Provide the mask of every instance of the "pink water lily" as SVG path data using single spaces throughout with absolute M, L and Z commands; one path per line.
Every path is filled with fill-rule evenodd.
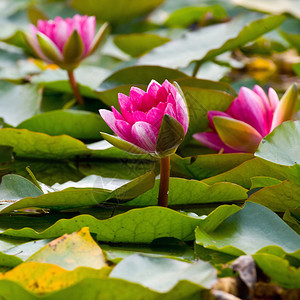
M 94 17 L 76 15 L 72 18 L 63 19 L 59 16 L 52 20 L 37 20 L 37 26 L 30 24 L 31 34 L 32 35 L 26 34 L 26 39 L 29 45 L 36 56 L 49 63 L 53 63 L 57 65 L 61 68 L 67 70 L 71 88 L 78 104 L 83 105 L 84 103 L 75 79 L 74 73 L 74 69 L 77 68 L 82 59 L 93 53 L 103 40 L 106 35 L 108 28 L 108 24 L 106 23 L 101 27 L 95 36 L 96 20 Z
M 167 79 L 161 85 L 153 79 L 149 84 L 146 92 L 141 89 L 136 87 L 132 87 L 128 96 L 120 93 L 118 95 L 119 105 L 121 110 L 120 114 L 112 105 L 112 111 L 102 109 L 99 111 L 101 116 L 117 136 L 131 144 L 137 147 L 143 151 L 154 154 L 157 149 L 156 145 L 158 136 L 164 115 L 168 115 L 181 124 L 185 135 L 188 128 L 188 113 L 186 105 L 182 95 L 178 91 L 175 86 L 171 84 Z
M 76 15 L 72 18 L 63 19 L 59 16 L 52 20 L 38 20 L 37 25 L 38 26 L 30 25 L 31 35 L 27 35 L 27 40 L 36 54 L 42 59 L 50 63 L 55 63 L 62 67 L 67 69 L 75 67 L 78 62 L 93 52 L 99 44 L 104 32 L 107 28 L 107 24 L 98 31 L 97 35 L 95 35 L 96 21 L 95 16 L 86 16 Z
M 232 103 L 226 112 L 216 111 L 208 111 L 209 124 L 212 131 L 197 133 L 193 135 L 195 139 L 204 145 L 214 150 L 218 151 L 222 150 L 226 153 L 241 152 L 248 152 L 253 153 L 256 151 L 261 140 L 277 126 L 283 122 L 291 119 L 295 113 L 297 100 L 297 88 L 294 83 L 286 92 L 280 101 L 277 94 L 274 89 L 270 88 L 267 96 L 263 89 L 257 85 L 251 90 L 243 86 L 240 90 L 238 96 Z

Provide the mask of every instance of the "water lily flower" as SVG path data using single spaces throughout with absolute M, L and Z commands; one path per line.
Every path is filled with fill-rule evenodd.
M 94 16 L 86 16 L 76 15 L 72 18 L 63 19 L 59 16 L 52 20 L 37 20 L 37 26 L 30 24 L 31 35 L 26 33 L 26 39 L 32 50 L 38 57 L 47 62 L 58 65 L 59 67 L 68 71 L 71 86 L 76 98 L 80 96 L 74 76 L 73 71 L 83 59 L 94 52 L 103 40 L 106 35 L 108 27 L 107 22 L 100 28 L 97 34 L 95 34 L 96 20 Z M 81 102 L 82 102 L 82 99 L 76 99 Z
M 104 109 L 99 110 L 100 114 L 105 121 L 114 132 L 118 136 L 130 146 L 125 149 L 129 152 L 136 153 L 148 153 L 160 157 L 164 156 L 164 152 L 169 150 L 169 148 L 163 149 L 164 145 L 156 145 L 164 116 L 168 115 L 168 119 L 165 118 L 164 122 L 176 124 L 176 130 L 173 135 L 179 134 L 181 140 L 183 139 L 188 129 L 188 113 L 184 98 L 175 87 L 167 80 L 161 85 L 153 80 L 149 84 L 146 92 L 136 87 L 132 87 L 128 96 L 120 93 L 118 95 L 119 105 L 121 110 L 120 114 L 112 105 L 112 111 Z M 174 140 L 170 141 L 166 135 L 164 142 L 168 148 L 170 142 L 174 142 Z
M 109 142 L 125 151 L 137 154 L 150 154 L 161 159 L 161 173 L 159 205 L 167 206 L 170 159 L 170 154 L 174 153 L 184 138 L 188 128 L 189 120 L 187 106 L 185 102 L 184 95 L 177 84 L 177 88 L 166 79 L 161 85 L 153 79 L 149 84 L 146 92 L 136 87 L 132 87 L 130 91 L 129 96 L 119 93 L 118 97 L 121 114 L 112 105 L 112 111 L 104 109 L 99 110 L 101 116 L 118 137 L 102 133 L 103 138 Z
M 261 140 L 277 126 L 283 122 L 292 119 L 295 112 L 298 96 L 297 87 L 294 83 L 288 89 L 283 96 L 280 101 L 277 94 L 274 89 L 270 88 L 267 96 L 263 89 L 257 85 L 252 90 L 243 86 L 239 92 L 238 96 L 231 104 L 226 112 L 216 111 L 208 111 L 209 125 L 212 131 L 197 133 L 193 135 L 195 139 L 204 145 L 216 151 L 222 151 L 226 153 L 243 152 L 255 153 Z

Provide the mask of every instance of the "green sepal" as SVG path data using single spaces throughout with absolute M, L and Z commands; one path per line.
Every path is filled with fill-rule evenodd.
M 49 18 L 43 11 L 34 6 L 31 6 L 27 8 L 27 15 L 30 22 L 32 24 L 36 26 L 37 26 L 38 19 L 39 20 L 48 20 Z
M 63 56 L 62 54 L 56 46 L 47 36 L 42 33 L 38 32 L 40 33 L 37 33 L 37 39 L 40 47 L 43 53 L 46 57 L 52 61 L 57 64 L 60 64 L 63 60 Z
M 139 147 L 120 138 L 106 133 L 100 132 L 100 133 L 103 138 L 104 139 L 114 146 L 126 152 L 134 154 L 148 154 L 150 153 L 146 151 Z
M 89 51 L 87 55 L 89 55 L 93 53 L 98 48 L 100 44 L 104 42 L 108 36 L 110 29 L 108 21 L 101 26 L 93 40 Z
M 156 156 L 160 157 L 160 158 L 168 156 L 175 153 L 178 147 L 182 142 L 184 140 L 185 134 L 184 130 L 181 124 L 174 118 L 166 114 L 167 115 L 164 115 L 158 135 L 156 144 L 155 151 Z
M 69 64 L 75 64 L 80 61 L 84 52 L 84 45 L 82 40 L 77 30 L 74 30 L 72 34 L 70 36 L 63 49 L 64 64 L 68 65 Z

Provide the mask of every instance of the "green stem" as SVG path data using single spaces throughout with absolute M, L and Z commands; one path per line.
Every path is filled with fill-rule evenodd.
M 74 76 L 74 70 L 69 70 L 68 73 L 70 85 L 72 89 L 74 96 L 79 106 L 80 105 L 84 105 L 84 101 L 79 91 L 77 83 Z
M 192 77 L 196 77 L 197 74 L 200 68 L 201 64 L 202 63 L 198 61 L 197 63 L 196 61 L 196 65 L 193 71 Z
M 158 206 L 167 207 L 168 205 L 169 182 L 170 172 L 170 156 L 166 156 L 168 157 L 161 158 L 160 161 L 160 185 L 159 189 Z

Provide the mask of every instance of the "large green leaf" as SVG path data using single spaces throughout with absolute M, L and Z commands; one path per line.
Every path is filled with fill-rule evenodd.
M 203 219 L 195 215 L 191 216 L 166 208 L 158 207 L 148 207 L 146 208 L 134 209 L 105 220 L 100 220 L 88 215 L 82 215 L 69 219 L 62 219 L 58 221 L 50 227 L 47 226 L 47 222 L 42 220 L 40 224 L 36 223 L 30 223 L 31 228 L 20 220 L 17 224 L 12 224 L 3 223 L 0 232 L 5 235 L 18 237 L 37 238 L 55 238 L 67 233 L 71 233 L 85 227 L 89 227 L 91 233 L 95 234 L 97 240 L 105 242 L 126 243 L 150 243 L 155 239 L 165 237 L 170 237 L 186 241 L 190 241 L 194 239 L 194 229 L 203 222 Z M 227 217 L 236 211 L 237 206 L 229 206 L 223 205 L 210 214 L 216 217 L 214 222 L 218 224 L 222 218 Z M 209 221 L 211 216 L 207 216 Z M 13 229 L 15 225 L 17 229 Z M 46 226 L 47 229 L 43 230 Z
M 161 83 L 167 78 L 170 82 L 179 78 L 186 77 L 188 76 L 184 73 L 174 69 L 159 67 L 161 66 L 134 66 L 119 70 L 114 73 L 105 79 L 101 84 L 97 90 L 97 95 L 103 102 L 109 106 L 114 106 L 117 108 L 119 107 L 118 102 L 118 93 L 123 93 L 128 95 L 131 87 L 136 86 L 141 88 L 145 90 L 150 81 L 154 79 L 160 83 Z
M 213 230 L 208 230 L 199 226 L 196 230 L 196 243 L 206 248 L 207 248 L 219 251 L 232 255 L 254 254 L 259 250 L 268 246 L 278 246 L 288 253 L 292 253 L 300 249 L 300 238 L 298 234 L 294 232 L 291 228 L 274 213 L 270 210 L 258 204 L 250 202 L 246 202 L 244 208 L 228 218 L 218 227 Z
M 0 145 L 12 146 L 17 157 L 28 158 L 36 158 L 57 160 L 66 159 L 73 159 L 79 156 L 99 158 L 123 158 L 141 159 L 146 157 L 139 157 L 135 155 L 129 154 L 114 147 L 113 147 L 105 141 L 98 142 L 90 145 L 88 147 L 80 141 L 67 135 L 54 136 L 50 136 L 44 133 L 32 132 L 25 129 L 19 129 L 5 128 L 0 130 Z
M 40 88 L 36 85 L 29 84 L 17 86 L 7 82 L 0 81 L 0 88 L 1 92 L 0 97 L 0 117 L 4 119 L 5 122 L 11 125 L 15 126 L 26 119 L 31 117 L 37 113 L 39 108 L 39 103 L 41 100 L 41 92 Z
M 290 265 L 288 261 L 278 256 L 266 253 L 258 253 L 252 256 L 260 269 L 262 269 L 265 274 L 271 278 L 271 280 L 285 288 L 292 289 L 300 289 L 300 269 L 294 267 Z
M 0 279 L 0 296 L 7 297 L 8 294 L 9 299 L 36 300 L 40 299 L 47 300 L 66 299 L 70 298 L 76 300 L 85 299 L 95 299 L 100 297 L 102 299 L 118 299 L 121 294 L 123 300 L 141 299 L 154 300 L 177 300 L 184 299 L 197 300 L 202 289 L 200 285 L 187 281 L 181 281 L 171 290 L 166 293 L 160 293 L 153 291 L 138 284 L 129 282 L 121 279 L 107 278 L 98 278 L 93 274 L 92 270 L 88 270 L 81 276 L 81 280 L 71 286 L 65 288 L 58 291 L 39 296 L 30 292 L 19 284 L 11 280 Z M 79 273 L 76 270 L 74 272 Z
M 99 132 L 102 131 L 109 132 L 111 131 L 102 118 L 97 114 L 91 112 L 72 110 L 56 110 L 37 115 L 20 123 L 17 128 L 23 129 L 27 129 L 31 131 L 40 132 L 45 133 L 51 135 L 60 135 L 64 134 L 69 135 L 75 138 L 86 140 L 99 140 L 100 136 Z
M 233 2 L 238 5 L 244 6 L 244 7 L 273 14 L 277 14 L 288 13 L 293 15 L 298 18 L 300 18 L 300 6 L 299 1 L 295 0 L 266 0 L 262 1 L 258 0 L 234 0 Z
M 262 19 L 257 19 L 260 17 L 256 14 L 248 14 L 234 18 L 231 22 L 206 27 L 194 32 L 188 33 L 183 37 L 172 41 L 154 49 L 139 60 L 139 64 L 144 65 L 152 64 L 175 68 L 180 67 L 186 67 L 191 61 L 203 61 L 211 59 L 222 53 L 240 46 L 244 45 L 249 42 L 254 40 L 265 33 L 270 31 L 277 27 L 285 20 L 285 16 L 269 16 Z
M 169 205 L 177 205 L 200 204 L 211 203 L 228 202 L 239 201 L 247 199 L 247 190 L 237 185 L 230 183 L 218 183 L 211 186 L 199 181 L 182 179 L 178 178 L 170 178 L 169 197 L 168 201 Z M 127 202 L 126 205 L 138 206 L 142 206 L 157 205 L 157 200 L 159 188 L 159 180 L 156 180 L 155 187 L 144 194 L 131 201 Z
M 286 180 L 281 183 L 271 186 L 266 187 L 258 191 L 250 196 L 249 201 L 251 201 L 265 206 L 274 211 L 279 212 L 284 212 L 289 209 L 293 209 L 300 208 L 300 186 L 288 180 Z
M 94 91 L 105 78 L 108 74 L 107 70 L 98 67 L 90 66 L 79 66 L 74 72 L 75 79 L 78 83 L 81 94 L 84 96 L 92 98 L 97 98 Z M 60 69 L 54 70 L 47 70 L 38 75 L 33 76 L 31 80 L 32 83 L 36 84 L 58 91 L 71 93 L 71 88 L 68 79 L 67 72 Z
M 167 19 L 164 24 L 169 27 L 185 27 L 190 26 L 194 24 L 198 24 L 205 23 L 205 18 L 208 14 L 212 20 L 216 21 L 224 19 L 227 17 L 226 11 L 222 6 L 218 5 L 211 5 L 213 6 L 190 7 L 184 7 L 172 13 Z
M 176 155 L 171 156 L 171 172 L 174 176 L 178 176 L 192 179 L 196 179 L 200 180 L 217 175 L 224 172 L 228 171 L 236 167 L 244 162 L 253 158 L 252 154 L 239 153 L 237 154 L 218 154 L 198 155 L 200 156 L 181 158 L 180 156 Z
M 260 157 L 264 159 L 280 165 L 288 166 L 299 165 L 300 163 L 300 154 L 299 150 L 300 144 L 300 121 L 287 121 L 277 127 L 268 135 L 264 138 L 260 144 L 255 156 Z
M 169 41 L 171 39 L 163 37 L 162 37 L 158 35 L 147 33 L 132 33 L 130 34 L 121 34 L 114 37 L 114 42 L 121 50 L 130 55 L 134 57 L 140 56 L 141 55 Z
M 203 288 L 210 289 L 216 283 L 217 277 L 216 279 L 217 271 L 209 263 L 201 261 L 193 263 L 182 262 L 168 258 L 160 258 L 137 254 L 136 254 L 126 258 L 117 265 L 109 275 L 110 278 L 117 278 L 140 284 L 150 289 L 161 293 L 165 293 L 176 286 L 180 280 L 190 281 L 203 287 Z
M 5 175 L 2 179 L 0 187 L 0 195 L 1 201 L 0 203 L 3 204 L 3 200 L 7 200 L 9 202 L 12 200 L 19 200 L 26 197 L 37 197 L 43 194 L 43 192 L 36 186 L 33 183 L 26 179 L 18 175 L 12 175 L 8 174 L 10 175 Z
M 47 263 L 54 264 L 63 268 L 67 270 L 73 270 L 78 267 L 88 267 L 96 269 L 100 269 L 107 265 L 106 260 L 101 249 L 91 236 L 87 227 L 83 227 L 79 232 L 75 232 L 69 235 L 64 235 L 57 239 L 52 241 L 39 250 L 31 256 L 25 261 L 30 262 L 34 262 Z
M 15 210 L 34 207 L 54 209 L 67 209 L 95 205 L 104 202 L 108 199 L 115 199 L 126 200 L 134 198 L 153 187 L 155 174 L 152 171 L 129 182 L 122 180 L 110 179 L 103 179 L 102 177 L 94 176 L 89 180 L 83 180 L 74 187 L 69 183 L 61 186 L 67 188 L 57 191 L 53 191 L 43 195 L 37 188 L 35 189 L 28 180 L 17 175 L 7 175 L 3 177 L 3 180 L 0 186 L 0 195 L 2 199 L 0 207 L 0 213 L 7 213 Z M 115 181 L 112 186 L 111 181 Z M 107 189 L 113 187 L 113 190 Z
M 276 178 L 274 179 L 284 180 L 288 178 L 292 179 L 296 179 L 296 171 L 288 167 L 273 164 L 259 158 L 255 158 L 246 161 L 232 169 L 220 174 L 203 180 L 206 183 L 210 185 L 219 182 L 227 181 L 235 183 L 242 186 L 246 188 L 250 188 L 252 183 L 251 182 L 251 178 L 257 176 L 266 176 Z
M 120 23 L 125 22 L 131 19 L 145 14 L 149 12 L 159 5 L 164 1 L 162 0 L 150 0 L 142 2 L 138 0 L 132 0 L 129 2 L 125 0 L 117 0 L 113 2 L 109 0 L 87 0 L 84 2 L 80 0 L 71 0 L 71 5 L 82 13 L 90 15 L 95 15 L 99 20 L 103 21 L 107 21 L 113 23 Z

